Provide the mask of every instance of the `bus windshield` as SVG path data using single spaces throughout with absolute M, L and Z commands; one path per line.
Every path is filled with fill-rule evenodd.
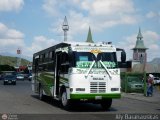
M 117 62 L 116 53 L 114 52 L 105 52 L 99 53 L 96 55 L 90 52 L 75 52 L 75 61 L 76 65 L 75 66 L 79 68 L 89 68 L 93 61 L 97 62 L 96 63 L 93 67 L 94 68 L 101 68 L 103 67 L 100 63 L 101 60 L 107 68 L 110 69 L 117 68 Z

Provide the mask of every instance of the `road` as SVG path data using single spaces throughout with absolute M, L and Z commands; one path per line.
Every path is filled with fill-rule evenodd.
M 0 113 L 22 114 L 54 114 L 58 115 L 59 114 L 78 115 L 89 115 L 94 118 L 96 114 L 97 115 L 111 114 L 132 113 L 146 113 L 144 114 L 153 113 L 160 113 L 160 104 L 155 103 L 151 103 L 138 100 L 131 99 L 123 97 L 120 99 L 113 100 L 113 103 L 111 109 L 107 111 L 102 110 L 100 105 L 92 104 L 79 104 L 75 106 L 73 106 L 72 110 L 68 111 L 62 109 L 57 101 L 50 99 L 44 100 L 46 101 L 41 101 L 38 99 L 38 95 L 34 94 L 31 90 L 31 82 L 26 80 L 27 81 L 17 81 L 17 85 L 3 85 L 3 81 L 0 81 Z M 80 119 L 82 118 L 77 117 Z

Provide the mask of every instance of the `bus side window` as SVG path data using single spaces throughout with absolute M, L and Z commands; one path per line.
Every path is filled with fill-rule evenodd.
M 43 61 L 43 53 L 42 55 L 41 53 L 39 62 L 42 63 Z
M 60 70 L 61 68 L 61 73 L 68 73 L 69 65 L 69 55 L 68 54 L 64 52 L 64 53 L 61 54 L 61 58 L 62 62 L 61 60 L 61 65 Z
M 36 73 L 38 70 L 38 66 L 39 58 L 35 58 L 34 60 L 35 64 L 34 62 L 35 66 L 34 71 Z

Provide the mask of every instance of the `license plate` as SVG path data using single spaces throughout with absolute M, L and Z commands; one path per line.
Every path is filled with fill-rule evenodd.
M 102 96 L 95 96 L 96 101 L 97 100 L 101 100 L 102 98 Z
M 11 83 L 11 81 L 8 81 L 8 83 Z

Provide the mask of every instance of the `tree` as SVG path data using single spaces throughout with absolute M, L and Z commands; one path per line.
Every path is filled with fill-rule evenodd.
M 29 74 L 29 71 L 27 66 L 24 70 L 25 75 L 26 74 Z
M 16 71 L 16 70 L 13 66 L 5 65 L 0 65 L 0 71 Z

